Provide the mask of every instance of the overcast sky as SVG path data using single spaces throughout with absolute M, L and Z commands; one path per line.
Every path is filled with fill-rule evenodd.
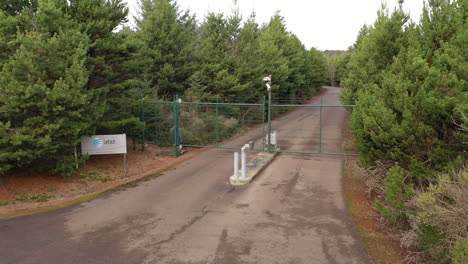
M 365 24 L 372 24 L 375 20 L 382 1 L 377 0 L 267 0 L 238 0 L 237 5 L 243 17 L 247 18 L 252 12 L 256 12 L 257 22 L 260 24 L 266 23 L 275 13 L 278 9 L 285 19 L 287 30 L 295 34 L 303 43 L 308 49 L 314 47 L 320 50 L 344 50 L 353 44 L 361 27 Z M 189 9 L 193 15 L 195 13 L 198 20 L 201 22 L 209 11 L 230 14 L 235 5 L 233 0 L 178 0 L 177 2 L 181 9 L 185 10 Z M 405 0 L 403 7 L 410 15 L 413 21 L 418 21 L 422 12 L 423 0 Z M 131 14 L 135 14 L 138 0 L 124 0 L 128 2 Z M 398 0 L 382 0 L 386 2 L 391 10 L 397 5 Z

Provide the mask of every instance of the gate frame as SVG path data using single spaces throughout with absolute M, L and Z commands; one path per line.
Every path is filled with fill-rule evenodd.
M 184 102 L 175 94 L 173 102 L 156 102 L 154 103 L 173 104 L 173 119 L 174 125 L 173 142 L 175 156 L 178 157 L 181 155 L 180 151 L 181 147 L 210 148 L 240 150 L 242 147 L 228 147 L 220 146 L 219 123 L 218 117 L 220 105 L 225 106 L 261 106 L 263 115 L 262 124 L 262 148 L 253 150 L 260 151 L 287 153 L 312 154 L 333 155 L 352 156 L 356 156 L 359 154 L 349 153 L 343 153 L 323 152 L 322 147 L 323 112 L 323 107 L 337 107 L 350 108 L 352 109 L 356 107 L 355 105 L 323 105 L 323 96 L 320 97 L 320 105 L 304 104 L 268 104 L 263 96 L 263 104 L 227 103 L 219 103 L 219 96 L 216 103 L 190 102 Z M 271 112 L 271 107 L 289 107 L 293 109 L 296 108 L 310 107 L 315 108 L 320 108 L 319 135 L 319 151 L 317 152 L 298 151 L 290 150 L 281 150 L 273 149 L 270 144 L 265 145 L 265 140 L 266 136 L 265 129 L 265 125 L 271 127 L 272 119 L 268 114 L 268 120 L 265 120 L 266 111 Z M 216 141 L 216 145 L 201 145 L 181 144 L 180 139 L 181 140 L 179 119 L 180 113 L 180 105 L 215 105 L 215 112 L 216 120 L 215 125 Z M 144 131 L 141 139 L 144 141 Z

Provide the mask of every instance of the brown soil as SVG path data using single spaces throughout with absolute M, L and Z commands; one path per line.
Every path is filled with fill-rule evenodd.
M 406 252 L 400 247 L 398 239 L 394 237 L 394 232 L 387 227 L 381 224 L 379 220 L 381 216 L 379 212 L 374 207 L 373 199 L 366 194 L 366 185 L 364 177 L 359 173 L 358 158 L 354 157 L 350 158 L 346 158 L 344 170 L 344 185 L 345 195 L 357 230 L 370 255 L 375 263 L 396 264 L 404 262 Z M 357 149 L 355 145 L 354 138 L 350 132 L 349 117 L 344 135 L 345 140 L 344 147 L 347 151 L 357 153 Z
M 79 170 L 79 173 L 68 178 L 48 173 L 36 175 L 12 175 L 2 178 L 0 182 L 0 218 L 22 215 L 63 207 L 72 204 L 91 199 L 104 192 L 143 178 L 149 176 L 158 174 L 162 171 L 186 160 L 200 151 L 198 150 L 193 150 L 179 158 L 175 158 L 172 153 L 172 149 L 158 147 L 153 145 L 149 145 L 144 152 L 139 149 L 135 150 L 129 150 L 127 156 L 128 172 L 125 176 L 123 161 L 123 155 L 106 155 L 92 156 L 86 163 L 86 167 Z M 45 202 L 26 202 L 16 200 L 17 194 L 36 194 L 43 193 L 50 195 L 52 198 Z M 107 176 L 109 180 L 104 182 L 98 180 L 86 179 L 79 176 L 90 171 L 96 172 L 103 176 Z M 1 205 L 4 201 L 8 201 L 7 205 Z

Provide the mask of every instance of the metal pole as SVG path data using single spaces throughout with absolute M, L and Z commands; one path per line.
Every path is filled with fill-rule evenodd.
M 319 127 L 320 131 L 319 140 L 319 153 L 323 152 L 322 151 L 322 124 L 323 108 L 323 98 L 321 95 L 320 100 L 320 120 Z
M 127 160 L 126 153 L 124 153 L 124 167 L 125 177 L 127 174 Z
M 234 177 L 237 178 L 239 177 L 239 172 L 238 174 L 239 168 L 239 154 L 238 152 L 234 152 Z
M 174 100 L 173 111 L 174 131 L 174 148 L 175 156 L 178 157 L 179 157 L 179 146 L 180 142 L 179 137 L 179 122 L 178 117 L 179 115 L 178 110 L 179 106 L 178 99 L 178 95 L 176 95 Z
M 242 148 L 241 155 L 241 170 L 242 178 L 246 179 L 246 154 L 244 150 Z
M 271 148 L 271 89 L 272 88 L 268 89 L 268 143 L 267 141 L 268 148 L 268 152 L 270 152 Z
M 215 123 L 216 127 L 215 129 L 216 131 L 216 138 L 217 146 L 220 141 L 219 128 L 219 120 L 218 116 L 219 106 L 219 96 L 217 97 L 216 112 L 216 116 L 215 120 L 216 124 Z
M 146 150 L 145 149 L 145 130 L 146 126 L 144 112 L 144 103 L 141 108 L 141 119 L 143 123 L 143 128 L 141 140 L 142 146 L 142 151 Z
M 265 107 L 266 101 L 265 96 L 263 96 L 262 113 L 262 151 L 266 150 L 265 149 Z
M 178 95 L 176 95 L 176 104 L 177 114 L 176 118 L 177 122 L 176 137 L 176 145 L 177 149 L 176 154 L 178 158 L 180 155 L 180 147 L 179 149 L 180 143 L 180 100 Z
M 79 168 L 78 158 L 77 151 L 77 145 L 75 145 L 74 155 L 75 157 L 75 164 L 77 171 Z

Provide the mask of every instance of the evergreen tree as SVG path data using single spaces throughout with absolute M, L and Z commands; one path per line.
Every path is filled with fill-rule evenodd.
M 12 169 L 52 170 L 68 174 L 73 172 L 75 149 L 82 135 L 94 133 L 99 125 L 104 123 L 102 119 L 106 113 L 112 113 L 117 109 L 111 109 L 107 102 L 113 98 L 124 96 L 115 86 L 123 81 L 125 75 L 117 70 L 124 59 L 121 48 L 122 42 L 113 31 L 125 18 L 128 12 L 121 1 L 89 0 L 38 0 L 36 8 L 24 7 L 8 14 L 0 11 L 0 25 L 6 25 L 0 31 L 7 53 L 0 52 L 1 67 L 0 78 L 0 131 L 2 135 L 0 142 L 0 173 L 5 173 Z
M 390 66 L 393 62 L 394 57 L 398 54 L 401 48 L 405 46 L 405 39 L 403 26 L 408 20 L 408 16 L 400 9 L 394 10 L 390 17 L 387 10 L 384 6 L 378 13 L 377 19 L 373 26 L 366 29 L 361 30 L 360 37 L 357 42 L 357 48 L 353 55 L 352 59 L 348 65 L 349 69 L 349 75 L 343 81 L 343 85 L 346 89 L 343 91 L 342 100 L 344 104 L 356 104 L 357 90 L 367 90 L 372 89 L 374 85 L 379 85 L 382 78 L 382 72 Z
M 255 21 L 255 14 L 252 14 L 244 24 L 239 33 L 237 43 L 238 44 L 236 53 L 237 59 L 236 75 L 241 83 L 247 86 L 245 90 L 242 94 L 243 97 L 252 98 L 259 100 L 265 96 L 265 84 L 261 79 L 264 73 L 259 61 L 259 44 L 260 30 L 258 25 Z
M 187 81 L 188 77 L 192 74 L 196 65 L 193 56 L 193 48 L 192 44 L 193 40 L 194 19 L 187 14 L 189 13 L 180 11 L 176 3 L 170 0 L 143 0 L 140 2 L 141 10 L 141 18 L 137 19 L 138 30 L 135 36 L 141 43 L 137 58 L 140 63 L 140 68 L 144 75 L 139 78 L 144 80 L 146 86 L 154 91 L 154 94 L 165 98 L 169 98 L 178 93 L 183 93 L 188 86 Z
M 18 51 L 4 65 L 0 75 L 0 123 L 3 128 L 0 143 L 0 173 L 4 173 L 13 168 L 23 168 L 52 169 L 69 172 L 74 163 L 71 158 L 79 141 L 79 136 L 92 131 L 91 120 L 99 117 L 99 112 L 93 111 L 92 104 L 93 95 L 84 89 L 89 77 L 89 73 L 85 66 L 86 54 L 89 48 L 89 40 L 87 36 L 75 30 L 69 30 L 45 39 L 40 34 L 32 32 L 19 36 L 18 40 L 22 43 Z
M 284 56 L 283 49 L 286 45 L 288 40 L 288 34 L 284 23 L 284 19 L 277 13 L 270 21 L 268 25 L 263 29 L 259 38 L 259 60 L 260 66 L 263 70 L 263 75 L 271 74 L 273 79 L 272 86 L 272 93 L 274 98 L 284 99 L 288 99 L 289 93 L 288 91 L 289 87 L 287 80 L 291 72 L 289 65 L 288 59 Z
M 326 58 L 323 53 L 319 51 L 314 48 L 311 48 L 308 53 L 308 58 L 310 66 L 306 72 L 308 74 L 306 78 L 308 80 L 310 80 L 310 86 L 314 95 L 320 91 L 320 87 L 326 85 L 328 81 L 328 68 Z M 309 94 L 309 96 L 313 94 Z
M 239 79 L 236 75 L 236 67 L 238 63 L 238 59 L 236 58 L 237 36 L 240 29 L 239 19 L 235 13 L 233 17 L 227 19 L 221 14 L 210 13 L 206 18 L 200 29 L 202 38 L 201 47 L 199 54 L 201 69 L 194 74 L 200 81 L 203 90 L 206 93 L 223 97 L 239 97 L 246 89 L 248 85 L 240 83 Z
M 392 64 L 376 73 L 381 79 L 370 82 L 356 93 L 357 98 L 357 107 L 353 114 L 353 128 L 362 152 L 363 164 L 370 164 L 377 159 L 385 159 L 399 162 L 415 176 L 423 178 L 430 174 L 429 169 L 444 170 L 448 169 L 462 152 L 464 144 L 455 137 L 456 129 L 453 119 L 461 116 L 454 110 L 467 103 L 464 99 L 466 89 L 466 61 L 462 55 L 467 52 L 463 44 L 458 42 L 458 34 L 464 34 L 464 22 L 460 11 L 455 3 L 451 4 L 447 1 L 431 1 L 423 16 L 420 27 L 410 25 L 406 30 L 406 46 L 402 46 L 398 55 L 394 57 Z M 437 26 L 441 19 L 439 15 L 444 18 L 451 17 L 451 26 L 447 28 Z M 444 6 L 444 12 L 440 13 L 439 6 Z M 444 36 L 445 41 L 433 35 Z M 428 32 L 431 28 L 438 32 Z M 373 38 L 372 33 L 368 38 Z M 350 75 L 354 73 L 352 68 Z

